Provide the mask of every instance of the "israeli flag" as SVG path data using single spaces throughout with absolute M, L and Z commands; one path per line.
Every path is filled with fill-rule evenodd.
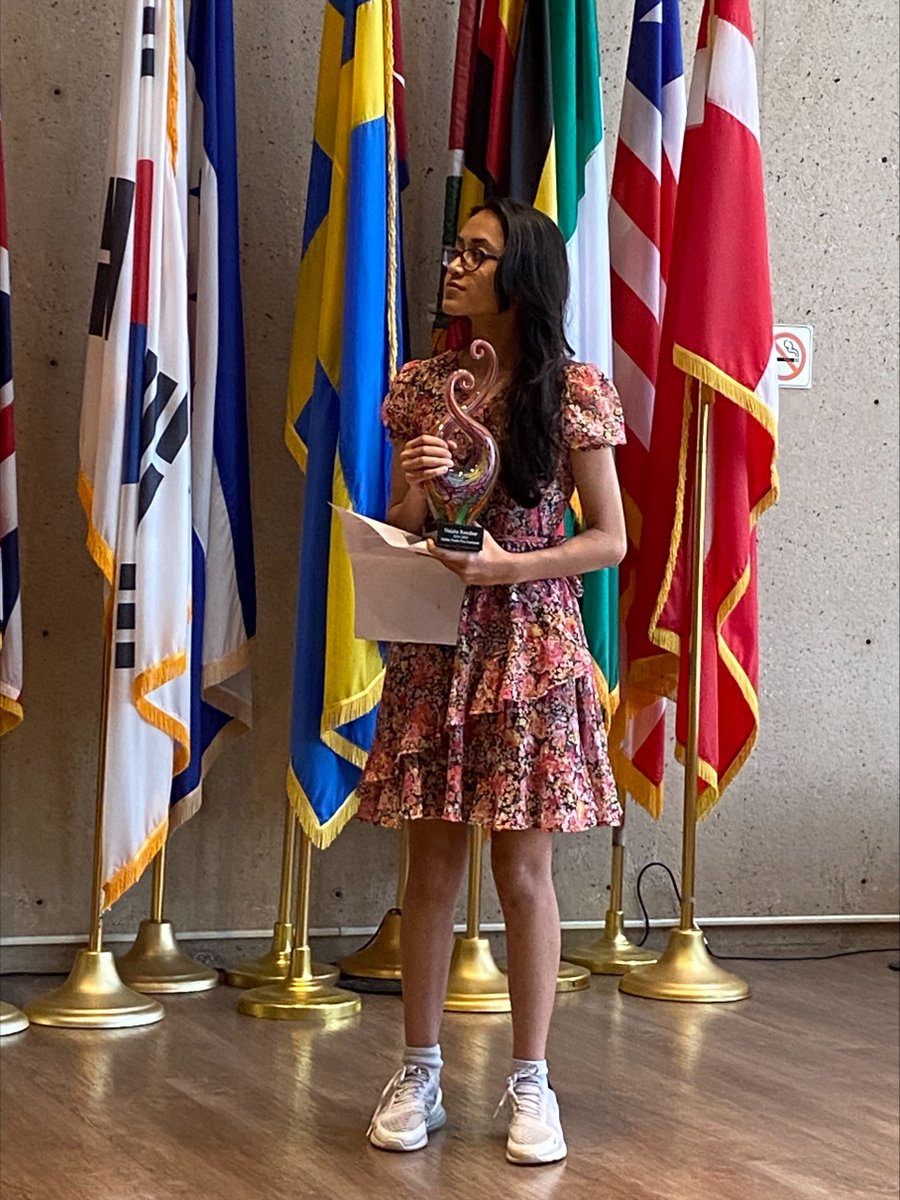
M 199 808 L 203 775 L 230 736 L 251 727 L 250 649 L 256 626 L 255 570 L 252 532 L 237 189 L 235 80 L 232 0 L 192 0 L 187 43 L 188 149 L 188 271 L 192 390 L 193 627 L 191 685 L 191 761 L 173 783 L 171 820 L 174 827 Z

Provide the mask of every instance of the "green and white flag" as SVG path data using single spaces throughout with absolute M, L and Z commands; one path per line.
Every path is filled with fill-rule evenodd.
M 612 351 L 607 178 L 601 88 L 601 66 L 594 0 L 576 0 L 569 4 L 550 4 L 552 83 L 557 190 L 557 221 L 566 241 L 571 280 L 567 335 L 576 359 L 594 363 L 612 379 Z M 618 702 L 618 569 L 611 568 L 585 575 L 582 613 L 588 642 L 600 675 L 607 724 Z
M 573 3 L 550 5 L 553 113 L 557 187 L 557 221 L 566 241 L 571 277 L 567 333 L 577 359 L 594 363 L 610 378 L 612 374 L 607 178 L 601 91 L 601 70 L 594 0 L 577 0 Z

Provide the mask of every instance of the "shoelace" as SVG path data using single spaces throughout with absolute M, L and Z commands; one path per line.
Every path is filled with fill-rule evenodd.
M 544 1095 L 547 1084 L 545 1078 L 539 1075 L 534 1069 L 527 1068 L 512 1075 L 507 1079 L 507 1087 L 494 1113 L 494 1119 L 500 1114 L 506 1104 L 510 1104 L 514 1114 L 521 1112 L 536 1119 L 542 1119 Z
M 398 1104 L 414 1102 L 424 1095 L 431 1080 L 430 1072 L 424 1067 L 417 1064 L 404 1064 L 391 1078 L 383 1089 L 368 1129 L 367 1136 L 371 1134 L 377 1119 L 386 1107 Z

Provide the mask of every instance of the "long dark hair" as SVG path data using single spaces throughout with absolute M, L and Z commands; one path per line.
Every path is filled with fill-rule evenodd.
M 563 329 L 569 289 L 569 271 L 565 244 L 560 230 L 550 218 L 529 205 L 505 198 L 488 200 L 478 209 L 492 212 L 501 223 L 506 243 L 493 280 L 501 311 L 515 309 L 521 357 L 511 380 L 506 423 L 501 441 L 501 481 L 511 497 L 526 508 L 538 505 L 545 486 L 553 479 L 560 454 L 562 415 L 561 392 L 564 368 L 572 353 Z

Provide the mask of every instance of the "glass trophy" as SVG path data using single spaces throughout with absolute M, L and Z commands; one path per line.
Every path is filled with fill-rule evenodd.
M 492 346 L 485 340 L 476 339 L 469 348 L 472 359 L 486 359 L 487 369 L 479 382 L 468 369 L 460 368 L 451 374 L 445 387 L 445 398 L 448 414 L 439 423 L 434 433 L 452 445 L 453 465 L 447 473 L 426 483 L 425 489 L 430 509 L 437 525 L 435 543 L 442 549 L 469 552 L 481 551 L 483 544 L 483 528 L 473 522 L 487 505 L 499 473 L 499 450 L 495 439 L 488 429 L 475 418 L 496 383 L 498 374 L 497 356 Z

